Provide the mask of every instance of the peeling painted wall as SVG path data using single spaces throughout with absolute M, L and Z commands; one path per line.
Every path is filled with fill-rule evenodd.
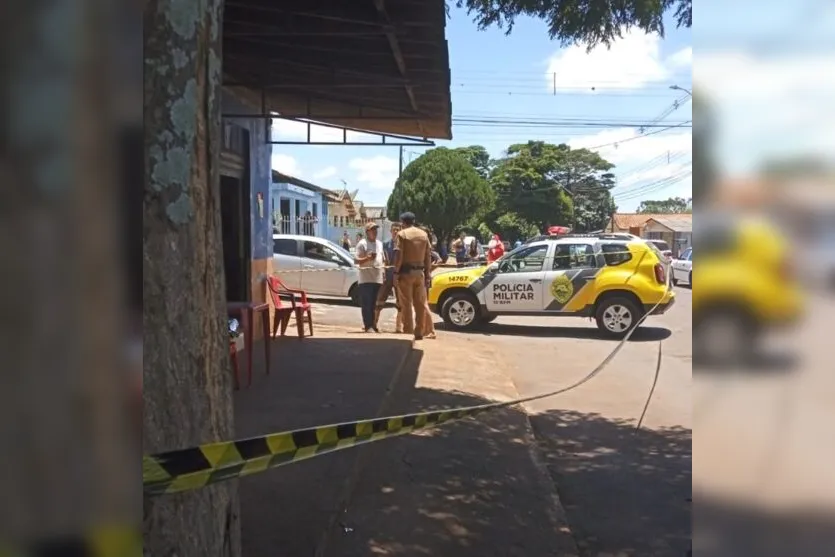
M 263 119 L 236 119 L 228 121 L 249 130 L 250 146 L 250 172 L 251 190 L 250 207 L 252 228 L 251 232 L 252 260 L 264 259 L 272 257 L 272 233 L 270 211 L 271 203 L 270 196 L 271 174 L 270 147 L 267 143 L 266 131 Z M 247 114 L 251 113 L 256 114 L 261 111 L 247 106 L 224 91 L 222 102 L 222 112 L 226 113 Z M 263 198 L 263 219 L 259 210 L 258 197 L 259 192 Z

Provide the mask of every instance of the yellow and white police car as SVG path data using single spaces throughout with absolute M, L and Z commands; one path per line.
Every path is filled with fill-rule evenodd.
M 490 322 L 501 315 L 528 316 L 572 316 L 594 318 L 599 328 L 609 336 L 622 337 L 647 311 L 662 315 L 674 303 L 675 295 L 667 280 L 668 266 L 663 255 L 655 246 L 636 236 L 627 234 L 568 234 L 541 238 L 517 248 L 489 266 L 456 269 L 433 276 L 429 296 L 430 309 L 442 317 L 448 328 L 455 330 L 473 329 Z

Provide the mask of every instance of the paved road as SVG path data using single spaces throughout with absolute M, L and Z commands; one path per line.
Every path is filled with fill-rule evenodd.
M 677 288 L 678 302 L 667 315 L 652 317 L 599 376 L 576 390 L 554 398 L 530 403 L 527 408 L 544 460 L 558 490 L 579 546 L 585 555 L 683 556 L 690 540 L 691 448 L 691 291 L 686 288 Z M 590 372 L 618 343 L 601 339 L 593 322 L 574 318 L 513 318 L 500 318 L 479 334 L 497 345 L 510 365 L 508 371 L 521 396 L 554 390 L 570 384 Z M 359 324 L 359 310 L 344 303 L 320 303 L 316 305 L 317 316 L 323 323 L 351 326 Z M 659 344 L 662 350 L 659 380 L 641 431 L 634 430 L 646 400 L 657 365 Z M 384 312 L 382 329 L 394 330 L 394 310 Z M 452 342 L 468 333 L 449 333 L 432 342 Z M 439 329 L 443 327 L 440 317 L 434 316 Z

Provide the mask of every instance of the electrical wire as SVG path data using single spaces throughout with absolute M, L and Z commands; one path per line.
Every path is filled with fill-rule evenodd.
M 660 374 L 662 359 L 662 350 L 663 340 L 658 342 L 658 350 L 657 361 L 652 384 L 642 411 L 636 426 L 635 432 L 639 431 L 642 425 L 655 391 Z

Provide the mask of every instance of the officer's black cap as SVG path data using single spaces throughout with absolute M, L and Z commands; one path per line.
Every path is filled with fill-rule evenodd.
M 410 225 L 414 223 L 416 219 L 416 217 L 414 213 L 410 212 L 405 212 L 400 215 L 400 219 L 404 224 L 408 224 Z

